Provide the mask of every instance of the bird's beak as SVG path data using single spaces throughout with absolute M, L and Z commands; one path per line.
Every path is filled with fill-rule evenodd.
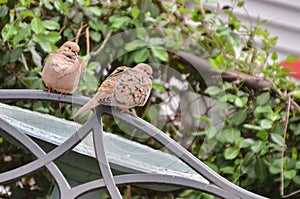
M 79 56 L 78 56 L 77 52 L 74 52 L 76 60 L 78 60 Z
M 153 76 L 151 75 L 148 77 L 152 80 L 153 80 Z

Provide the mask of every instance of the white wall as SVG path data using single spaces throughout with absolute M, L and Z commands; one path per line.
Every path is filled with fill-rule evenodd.
M 234 9 L 234 13 L 243 21 L 247 24 L 251 24 L 251 21 L 255 22 L 259 19 L 266 19 L 267 23 L 261 26 L 269 30 L 272 36 L 278 36 L 278 43 L 275 49 L 279 54 L 281 58 L 282 58 L 288 55 L 295 55 L 300 56 L 300 0 L 244 0 L 246 9 L 242 8 L 238 8 Z M 231 0 L 207 0 L 206 6 L 211 7 L 216 7 L 218 2 L 221 7 L 225 5 L 231 5 Z

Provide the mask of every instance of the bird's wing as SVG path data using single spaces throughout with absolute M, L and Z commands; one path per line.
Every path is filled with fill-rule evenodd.
M 144 105 L 148 98 L 150 94 L 150 92 L 152 88 L 152 84 L 151 79 L 146 76 L 145 75 L 134 70 L 129 70 L 126 75 L 122 75 L 118 80 L 114 88 L 112 100 L 112 104 L 116 106 L 127 108 Z
M 101 104 L 110 106 L 114 106 L 112 103 L 112 94 L 114 90 L 115 85 L 119 78 L 123 76 L 127 72 L 129 68 L 124 66 L 120 67 L 119 67 L 113 71 L 113 73 L 107 77 L 105 81 L 101 84 L 97 92 L 94 96 L 89 102 L 79 109 L 75 115 L 75 117 L 87 111 L 88 110 L 93 108 Z

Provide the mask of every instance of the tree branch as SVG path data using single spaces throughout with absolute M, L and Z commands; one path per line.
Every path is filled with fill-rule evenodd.
M 112 30 L 110 30 L 103 41 L 99 48 L 97 50 L 90 52 L 91 57 L 92 56 L 95 56 L 99 54 L 105 46 L 112 34 Z

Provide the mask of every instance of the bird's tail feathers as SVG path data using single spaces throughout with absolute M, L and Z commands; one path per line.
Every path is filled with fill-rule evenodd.
M 94 102 L 96 101 L 92 99 L 88 102 L 82 107 L 78 110 L 74 116 L 74 118 L 87 111 L 91 109 L 96 107 L 98 105 Z

